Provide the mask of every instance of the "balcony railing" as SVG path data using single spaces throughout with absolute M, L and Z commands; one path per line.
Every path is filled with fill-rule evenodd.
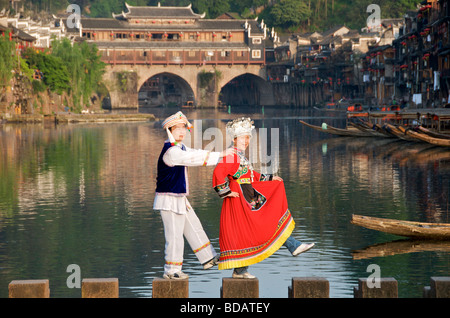
M 124 51 L 108 49 L 109 50 L 100 50 L 102 55 L 101 60 L 106 63 L 114 65 L 121 64 L 163 65 L 218 65 L 222 64 L 226 65 L 243 64 L 265 64 L 265 54 L 264 50 L 260 51 L 255 57 L 250 56 L 253 53 L 247 50 L 237 51 L 239 50 L 221 51 L 206 50 L 186 51 L 162 50 L 133 50 Z

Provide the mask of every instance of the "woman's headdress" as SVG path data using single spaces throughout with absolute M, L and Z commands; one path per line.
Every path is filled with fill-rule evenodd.
M 226 127 L 226 131 L 233 139 L 239 136 L 247 135 L 251 136 L 252 134 L 252 130 L 256 128 L 253 126 L 254 122 L 249 118 L 242 117 L 234 120 L 227 123 Z

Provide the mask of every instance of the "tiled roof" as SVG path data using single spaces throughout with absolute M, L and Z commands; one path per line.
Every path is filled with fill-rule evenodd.
M 126 3 L 125 4 L 129 12 L 123 12 L 121 16 L 127 19 L 134 18 L 134 19 L 139 18 L 158 18 L 171 19 L 169 18 L 178 19 L 196 19 L 203 18 L 206 14 L 197 14 L 192 11 L 191 4 L 186 7 L 173 7 L 167 6 L 163 7 L 159 6 L 131 6 Z
M 17 28 L 12 25 L 10 25 L 7 27 L 0 25 L 0 32 L 3 32 L 9 29 L 10 30 L 12 31 L 12 36 L 13 38 L 17 38 L 24 41 L 28 41 L 31 42 L 36 41 L 36 38 L 25 32 Z
M 101 30 L 99 29 L 113 30 L 140 30 L 151 31 L 155 30 L 166 31 L 190 32 L 197 31 L 236 31 L 243 31 L 244 29 L 245 20 L 227 19 L 220 20 L 214 19 L 202 20 L 198 20 L 193 24 L 170 24 L 172 25 L 164 24 L 165 25 L 157 24 L 129 24 L 128 22 L 110 18 L 81 18 L 80 21 L 83 29 L 94 29 Z M 257 21 L 251 20 L 247 23 L 251 26 L 251 35 L 262 35 L 263 31 L 259 27 Z
M 91 29 L 118 29 L 127 28 L 128 23 L 112 18 L 81 18 L 80 21 L 82 28 Z

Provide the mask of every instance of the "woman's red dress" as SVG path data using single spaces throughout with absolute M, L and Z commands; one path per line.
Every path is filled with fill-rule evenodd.
M 239 192 L 239 198 L 224 197 L 221 211 L 219 242 L 221 250 L 220 254 L 219 269 L 227 269 L 248 266 L 260 262 L 271 255 L 280 248 L 291 234 L 295 225 L 294 221 L 289 210 L 285 192 L 284 183 L 280 181 L 266 181 L 269 177 L 255 172 L 243 154 L 239 153 L 225 158 L 219 162 L 214 171 L 213 178 L 213 187 L 222 198 L 231 192 Z M 253 200 L 249 200 L 249 191 L 253 193 Z

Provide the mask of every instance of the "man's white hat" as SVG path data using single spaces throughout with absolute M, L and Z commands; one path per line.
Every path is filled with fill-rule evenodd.
M 162 122 L 162 126 L 166 131 L 168 135 L 169 139 L 169 140 L 172 144 L 176 142 L 174 138 L 169 129 L 169 128 L 181 123 L 186 125 L 187 129 L 191 130 L 190 129 L 194 126 L 187 120 L 187 117 L 180 111 L 178 111 L 178 112 L 172 115 L 167 118 Z

